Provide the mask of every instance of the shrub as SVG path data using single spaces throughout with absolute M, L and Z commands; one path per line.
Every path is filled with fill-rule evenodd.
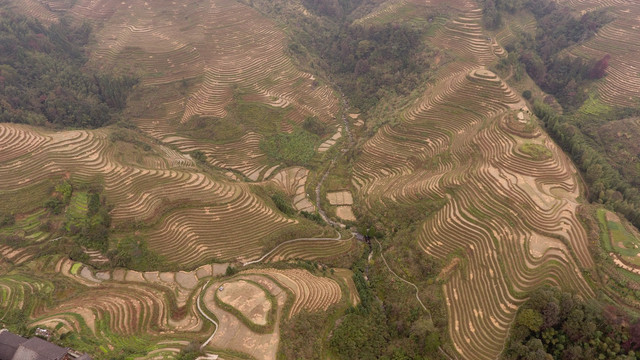
M 526 100 L 530 100 L 532 96 L 532 92 L 529 90 L 525 90 L 524 92 L 523 90 L 522 97 L 525 98 Z
M 330 132 L 330 128 L 327 124 L 323 123 L 316 117 L 307 117 L 303 123 L 303 129 L 311 133 L 322 137 Z
M 113 266 L 118 267 L 123 267 L 141 271 L 154 270 L 167 264 L 164 258 L 156 254 L 147 248 L 147 244 L 145 240 L 133 236 L 129 236 L 120 240 L 115 249 L 108 252 L 107 256 L 111 261 Z
M 190 155 L 193 159 L 200 163 L 204 163 L 203 164 L 207 162 L 207 158 L 205 154 L 201 151 L 199 150 L 193 150 Z
M 290 204 L 288 200 L 285 195 L 280 192 L 277 192 L 271 196 L 271 198 L 278 209 L 279 210 L 283 213 L 289 216 L 291 216 L 295 214 L 295 210 Z
M 226 268 L 225 275 L 227 276 L 231 276 L 235 275 L 238 271 L 235 267 L 231 266 L 229 266 Z
M 64 209 L 64 205 L 63 201 L 56 197 L 51 198 L 45 202 L 44 206 L 51 211 L 52 214 L 56 215 L 61 214 L 63 209 Z
M 15 224 L 15 219 L 14 215 L 6 214 L 2 214 L 4 215 L 0 215 L 0 227 L 6 226 L 10 226 Z
M 301 215 L 310 220 L 315 222 L 320 225 L 325 225 L 325 223 L 323 219 L 319 213 L 317 212 L 310 213 L 310 212 L 305 211 L 301 211 Z

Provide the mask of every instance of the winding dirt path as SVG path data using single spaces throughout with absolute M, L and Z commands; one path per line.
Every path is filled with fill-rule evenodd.
M 421 306 L 427 313 L 429 317 L 430 322 L 434 322 L 433 321 L 431 313 L 423 303 L 419 296 L 419 290 L 417 286 L 413 283 L 401 277 L 391 269 L 386 260 L 383 254 L 383 250 L 381 244 L 378 240 L 374 238 L 374 240 L 378 243 L 381 257 L 385 265 L 390 272 L 397 278 L 403 282 L 408 284 L 414 288 L 416 292 L 415 295 L 417 300 Z M 447 359 L 457 359 L 457 357 L 451 357 L 451 355 L 446 352 L 439 346 L 438 349 Z M 370 260 L 373 254 L 373 250 L 369 256 Z
M 419 296 L 419 290 L 417 286 L 413 283 L 403 278 L 398 275 L 391 269 L 386 260 L 383 254 L 383 250 L 380 242 L 376 239 L 373 239 L 378 243 L 380 250 L 380 254 L 387 268 L 395 277 L 411 286 L 415 289 L 416 293 L 415 295 L 417 300 L 425 311 L 429 314 L 429 318 L 431 322 L 432 321 L 432 317 L 430 312 L 425 305 L 424 305 Z
M 213 338 L 218 330 L 219 326 L 218 322 L 210 317 L 202 310 L 201 305 L 201 297 L 204 296 L 204 290 L 210 282 L 212 280 L 208 280 L 206 284 L 202 287 L 200 294 L 198 294 L 197 301 L 197 306 L 198 310 L 202 316 L 214 324 L 215 328 L 215 329 L 210 337 L 201 345 L 200 350 L 204 349 Z

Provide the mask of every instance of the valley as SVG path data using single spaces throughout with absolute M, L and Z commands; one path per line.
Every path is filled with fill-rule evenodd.
M 99 86 L 91 91 L 52 89 L 37 100 L 17 101 L 11 65 L 0 65 L 0 109 L 18 120 L 0 122 L 0 325 L 25 336 L 39 327 L 52 330 L 54 343 L 88 353 L 95 359 L 520 359 L 537 349 L 514 345 L 528 336 L 552 336 L 568 328 L 553 324 L 523 318 L 543 300 L 573 296 L 571 304 L 598 303 L 598 316 L 616 311 L 618 328 L 602 320 L 616 342 L 596 350 L 608 358 L 632 359 L 640 344 L 634 332 L 640 310 L 640 264 L 635 213 L 636 119 L 640 96 L 636 69 L 640 7 L 626 0 L 570 0 L 557 5 L 575 19 L 597 10 L 607 11 L 607 23 L 556 53 L 594 63 L 609 54 L 605 77 L 580 81 L 584 101 L 574 109 L 538 86 L 523 56 L 541 31 L 529 8 L 547 0 L 516 1 L 511 11 L 499 9 L 502 23 L 495 30 L 487 24 L 488 0 L 378 0 L 364 1 L 272 0 L 117 1 L 109 0 L 11 0 L 0 6 L 0 14 L 12 14 L 0 30 L 23 24 L 53 43 L 37 47 L 38 35 L 25 39 L 25 49 L 35 54 L 59 43 L 51 24 L 64 23 L 76 30 L 91 26 L 79 70 Z M 64 116 L 46 106 L 63 92 L 108 112 L 106 124 L 84 125 L 51 122 L 50 116 Z M 591 169 L 598 156 L 609 156 L 627 189 L 601 179 L 611 177 L 608 168 Z M 578 134 L 597 156 L 571 145 Z M 560 356 L 549 340 L 540 350 Z M 111 106 L 121 93 L 126 95 L 125 106 Z M 29 116 L 17 104 L 31 104 Z

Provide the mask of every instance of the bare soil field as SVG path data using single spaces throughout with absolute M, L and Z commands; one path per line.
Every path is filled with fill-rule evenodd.
M 353 205 L 353 199 L 352 195 L 350 191 L 344 190 L 345 191 L 328 192 L 327 194 L 327 198 L 330 204 L 333 205 Z
M 466 359 L 495 359 L 500 353 L 519 304 L 525 301 L 527 292 L 544 283 L 570 288 L 588 298 L 595 295 L 577 269 L 592 269 L 593 260 L 589 252 L 587 235 L 576 215 L 580 192 L 575 168 L 565 154 L 541 131 L 518 131 L 503 125 L 506 117 L 526 122 L 528 114 L 525 102 L 509 85 L 486 67 L 504 55 L 492 41 L 487 41 L 481 22 L 482 12 L 473 1 L 456 2 L 462 12 L 448 21 L 429 41 L 433 46 L 450 51 L 465 60 L 442 65 L 424 93 L 403 112 L 400 124 L 382 126 L 364 145 L 353 166 L 352 182 L 365 210 L 393 202 L 409 206 L 426 198 L 444 198 L 447 203 L 418 226 L 417 241 L 426 254 L 446 261 L 462 250 L 461 267 L 452 263 L 443 276 L 447 279 L 443 285 L 449 320 L 449 334 L 459 355 Z M 567 239 L 569 249 L 555 237 Z
M 337 206 L 336 211 L 336 213 L 337 217 L 343 220 L 352 221 L 356 221 L 356 218 L 352 210 L 352 206 Z
M 266 295 L 262 289 L 255 285 L 243 280 L 239 280 L 223 283 L 218 289 L 218 298 L 225 303 L 237 309 L 253 322 L 259 325 L 263 325 L 267 324 L 267 315 L 271 307 L 271 303 L 267 299 Z
M 203 295 L 204 304 L 217 318 L 220 326 L 208 347 L 215 348 L 229 349 L 248 354 L 257 359 L 275 359 L 279 340 L 279 322 L 282 315 L 281 312 L 287 298 L 287 293 L 277 285 L 268 279 L 257 275 L 251 276 L 241 276 L 241 278 L 250 280 L 259 283 L 266 288 L 276 299 L 278 307 L 275 326 L 273 332 L 261 334 L 254 332 L 244 324 L 234 315 L 221 309 L 215 305 L 214 297 L 214 293 L 219 292 L 218 288 L 227 282 L 216 282 L 211 284 Z

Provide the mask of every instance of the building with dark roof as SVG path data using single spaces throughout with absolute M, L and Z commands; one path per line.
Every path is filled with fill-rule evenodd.
M 0 360 L 72 360 L 76 359 L 87 360 L 92 360 L 89 356 L 84 354 L 79 357 L 74 352 L 67 348 L 63 348 L 54 344 L 37 337 L 33 337 L 29 339 L 19 336 L 10 332 L 3 328 L 0 332 Z
M 5 330 L 0 330 L 0 360 L 12 360 L 14 355 L 18 349 L 20 345 L 27 341 L 27 339 L 17 335 Z
M 68 355 L 68 349 L 61 347 L 37 337 L 33 337 L 20 345 L 15 354 L 12 360 L 66 360 L 71 359 Z

